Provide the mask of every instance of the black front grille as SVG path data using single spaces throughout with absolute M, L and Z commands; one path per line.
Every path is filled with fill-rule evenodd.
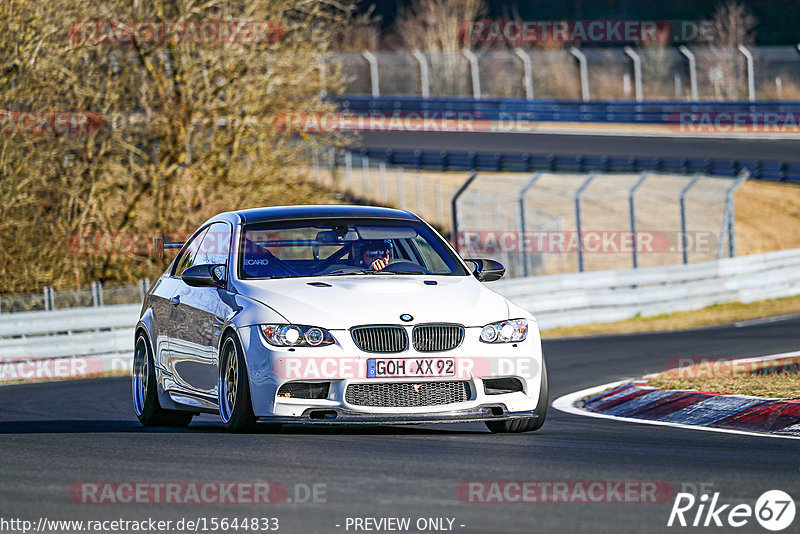
M 436 382 L 413 383 L 409 382 L 350 384 L 346 390 L 345 399 L 350 405 L 379 407 L 418 407 L 453 404 L 468 401 L 470 397 L 470 390 L 469 383 L 465 381 L 440 381 Z
M 415 349 L 419 352 L 431 352 L 452 350 L 462 343 L 464 335 L 464 327 L 460 325 L 450 324 L 430 324 L 426 325 L 419 325 L 414 328 L 412 334 L 412 342 Z
M 357 347 L 366 352 L 377 353 L 393 353 L 405 351 L 409 343 L 405 329 L 401 326 L 390 326 L 366 326 L 351 328 L 351 335 Z

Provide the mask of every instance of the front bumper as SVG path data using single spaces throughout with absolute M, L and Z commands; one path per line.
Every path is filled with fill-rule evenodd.
M 501 404 L 490 404 L 471 409 L 449 411 L 425 414 L 405 414 L 367 413 L 340 408 L 330 409 L 309 408 L 299 417 L 285 417 L 275 416 L 258 418 L 262 422 L 296 424 L 320 424 L 325 425 L 348 424 L 390 424 L 394 425 L 413 424 L 454 423 L 538 417 L 532 412 L 508 412 L 505 406 Z
M 402 353 L 381 355 L 362 352 L 356 347 L 347 331 L 333 331 L 337 342 L 330 346 L 300 349 L 282 349 L 268 345 L 257 327 L 243 327 L 239 331 L 247 363 L 253 410 L 258 419 L 264 422 L 330 424 L 407 424 L 496 420 L 535 417 L 542 377 L 541 342 L 534 322 L 527 339 L 516 344 L 488 345 L 479 341 L 479 329 L 467 329 L 464 340 L 457 349 L 436 353 L 417 353 L 411 348 Z M 469 383 L 469 397 L 458 402 L 417 406 L 371 406 L 350 404 L 347 400 L 347 387 L 354 384 L 399 382 L 422 383 L 454 380 Z M 367 378 L 363 371 L 366 360 L 374 357 L 403 358 L 454 358 L 458 369 L 463 361 L 470 362 L 469 370 L 457 377 Z M 324 399 L 286 398 L 276 395 L 281 385 L 293 381 L 321 381 L 330 383 L 329 394 Z M 492 395 L 486 393 L 482 379 L 499 376 L 520 378 L 524 391 Z M 315 362 L 313 368 L 326 369 L 325 364 L 332 364 L 333 374 L 322 376 L 310 376 L 304 372 L 288 376 L 286 363 L 293 358 Z M 354 371 L 337 374 L 342 369 Z M 350 368 L 343 363 L 354 363 Z

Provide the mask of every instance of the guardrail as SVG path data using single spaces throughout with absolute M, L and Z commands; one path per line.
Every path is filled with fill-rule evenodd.
M 699 309 L 713 304 L 738 301 L 744 302 L 800 295 L 800 249 L 794 249 L 686 265 L 552 275 L 499 281 L 490 286 L 501 294 L 533 313 L 542 329 L 628 319 L 638 315 L 648 316 Z
M 331 96 L 330 100 L 339 104 L 341 108 L 357 115 L 375 113 L 383 115 L 419 113 L 438 114 L 453 112 L 469 113 L 473 120 L 592 122 L 664 124 L 680 124 L 682 114 L 707 114 L 725 124 L 749 125 L 755 123 L 759 125 L 768 119 L 774 122 L 785 118 L 790 113 L 794 118 L 793 125 L 797 128 L 797 116 L 800 112 L 800 101 L 718 102 L 692 102 L 670 101 L 641 102 L 621 101 L 596 101 L 586 102 L 559 100 L 485 99 L 455 97 L 414 97 L 392 96 L 381 97 L 359 96 Z
M 697 309 L 714 304 L 735 301 L 746 302 L 800 295 L 800 248 L 687 265 L 552 275 L 499 281 L 488 286 L 535 314 L 541 329 L 624 319 Z M 137 304 L 91 308 L 10 314 L 0 318 L 0 382 L 24 378 L 19 362 L 32 362 L 49 373 L 55 372 L 41 362 L 81 358 L 81 363 L 99 371 L 130 368 L 134 327 L 139 310 Z M 29 366 L 26 372 L 35 372 Z
M 681 174 L 700 173 L 719 176 L 738 176 L 743 169 L 749 171 L 751 178 L 776 181 L 800 182 L 800 163 L 726 159 L 672 158 L 648 157 L 562 155 L 513 154 L 492 152 L 476 152 L 409 150 L 405 151 L 372 149 L 363 149 L 353 152 L 357 156 L 364 156 L 376 162 L 384 162 L 390 166 L 447 171 L 461 170 L 524 172 L 544 171 L 555 172 L 625 172 L 638 173 L 646 171 Z
M 121 371 L 129 369 L 132 361 L 134 327 L 136 323 L 141 306 L 137 305 L 120 305 L 8 314 L 0 315 L 0 382 L 28 379 L 61 378 L 99 373 L 110 370 Z

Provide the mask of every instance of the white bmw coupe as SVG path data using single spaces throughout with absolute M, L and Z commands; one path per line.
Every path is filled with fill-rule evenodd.
M 548 387 L 538 328 L 533 316 L 483 285 L 504 275 L 504 266 L 489 259 L 462 259 L 442 236 L 417 216 L 402 210 L 349 206 L 294 206 L 253 209 L 222 213 L 205 222 L 181 247 L 173 262 L 147 293 L 135 332 L 135 353 L 132 386 L 134 410 L 143 425 L 184 426 L 200 413 L 217 413 L 228 430 L 277 429 L 283 424 L 405 424 L 483 421 L 492 432 L 524 432 L 541 428 L 547 413 Z

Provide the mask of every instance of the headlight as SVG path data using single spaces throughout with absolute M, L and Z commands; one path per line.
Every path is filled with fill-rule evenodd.
M 281 324 L 269 324 L 259 326 L 267 342 L 273 345 L 283 347 L 308 347 L 329 345 L 335 342 L 333 337 L 327 330 L 317 327 Z
M 489 324 L 483 327 L 480 336 L 481 341 L 487 343 L 499 343 L 520 342 L 526 340 L 528 329 L 527 319 L 517 319 L 498 322 Z

